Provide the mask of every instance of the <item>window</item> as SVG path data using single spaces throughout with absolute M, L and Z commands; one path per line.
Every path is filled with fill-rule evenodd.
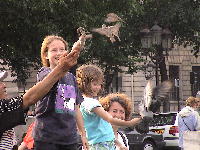
M 158 126 L 171 125 L 175 124 L 176 118 L 177 113 L 171 113 L 169 114 L 155 114 L 153 118 L 153 121 L 152 121 L 150 126 Z
M 179 66 L 174 65 L 170 65 L 169 68 L 169 78 L 173 83 L 174 86 L 173 87 L 172 92 L 170 97 L 171 99 L 169 100 L 179 101 Z
M 196 96 L 197 92 L 200 91 L 200 66 L 192 66 L 192 72 L 190 74 L 190 78 L 191 88 L 192 96 Z
M 113 78 L 110 88 L 110 92 L 121 92 L 122 86 L 122 77 L 117 74 L 116 73 L 113 77 Z

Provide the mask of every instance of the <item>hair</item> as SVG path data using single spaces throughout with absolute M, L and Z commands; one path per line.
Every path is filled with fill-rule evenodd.
M 107 96 L 103 97 L 99 100 L 101 104 L 106 111 L 110 111 L 109 110 L 113 102 L 118 102 L 125 110 L 125 120 L 128 120 L 130 118 L 132 111 L 132 104 L 131 100 L 126 94 L 118 93 L 113 93 L 109 94 Z
M 192 97 L 188 97 L 186 100 L 186 106 L 191 106 L 192 107 L 196 104 L 198 103 L 199 99 L 191 96 Z
M 76 73 L 76 77 L 79 89 L 81 90 L 81 92 L 87 95 L 87 94 L 91 94 L 92 90 L 91 89 L 91 82 L 94 81 L 98 81 L 102 80 L 102 84 L 103 84 L 104 78 L 103 72 L 102 72 L 101 68 L 97 67 L 99 66 L 91 65 L 83 65 L 78 68 L 77 67 Z
M 63 42 L 65 46 L 65 49 L 68 50 L 68 44 L 62 37 L 55 35 L 48 35 L 50 36 L 46 36 L 43 41 L 41 48 L 41 55 L 42 65 L 46 67 L 50 67 L 50 64 L 48 59 L 46 59 L 47 54 L 48 50 L 48 47 L 51 42 L 55 40 L 59 40 Z

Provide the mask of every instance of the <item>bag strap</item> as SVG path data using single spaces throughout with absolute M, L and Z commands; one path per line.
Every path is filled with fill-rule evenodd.
M 183 118 L 184 117 L 181 117 L 183 121 L 187 128 L 191 131 L 191 130 L 185 122 Z
M 127 143 L 126 139 L 122 132 L 118 131 L 116 132 L 119 133 L 123 140 L 124 145 L 127 147 L 128 146 Z

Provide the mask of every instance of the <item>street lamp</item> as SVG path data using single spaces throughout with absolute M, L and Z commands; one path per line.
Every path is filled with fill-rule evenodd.
M 167 50 L 171 49 L 172 45 L 172 33 L 168 28 L 162 29 L 155 21 L 155 23 L 150 30 L 148 27 L 149 26 L 147 26 L 140 31 L 141 37 L 141 41 L 142 47 L 145 51 L 145 53 L 144 54 L 150 57 L 151 61 L 156 65 L 155 78 L 156 76 L 156 85 L 157 85 L 159 81 L 158 70 L 159 67 L 161 72 L 161 66 L 164 64 L 162 64 L 164 61 L 165 69 L 162 73 L 166 73 L 166 74 L 165 78 L 167 75 L 166 69 L 165 58 L 164 60 L 163 50 L 165 50 L 167 54 Z M 151 52 L 148 51 L 148 49 L 152 48 L 155 47 L 155 51 Z
M 145 62 L 144 68 L 145 70 L 144 71 L 146 80 L 147 80 L 151 79 L 154 75 L 154 70 L 155 66 L 151 61 L 146 64 Z

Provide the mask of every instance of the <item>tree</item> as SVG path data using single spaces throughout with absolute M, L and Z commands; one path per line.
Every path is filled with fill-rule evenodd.
M 29 74 L 28 69 L 32 66 L 36 64 L 36 68 L 39 64 L 40 52 L 40 46 L 45 35 L 56 33 L 68 40 L 70 47 L 72 43 L 78 39 L 76 29 L 81 26 L 85 28 L 89 31 L 94 27 L 99 27 L 104 23 L 104 19 L 107 13 L 113 12 L 123 17 L 124 21 L 127 23 L 123 25 L 121 35 L 122 42 L 117 42 L 113 44 L 105 37 L 95 34 L 93 39 L 89 42 L 81 56 L 79 63 L 85 63 L 96 59 L 105 71 L 105 75 L 109 75 L 106 85 L 108 86 L 112 80 L 112 77 L 114 73 L 121 71 L 120 66 L 130 67 L 129 71 L 132 72 L 136 70 L 137 66 L 133 65 L 138 61 L 141 61 L 137 51 L 138 47 L 138 41 L 133 41 L 133 37 L 135 40 L 134 31 L 127 36 L 126 32 L 132 28 L 128 23 L 129 16 L 137 15 L 134 7 L 136 3 L 131 0 L 124 0 L 117 2 L 113 0 L 109 1 L 105 0 L 101 1 L 96 0 L 92 1 L 66 0 L 41 0 L 35 1 L 19 0 L 21 1 L 13 0 L 6 1 L 1 1 L 1 21 L 2 23 L 0 27 L 2 36 L 0 37 L 1 51 L 2 54 L 0 58 L 4 60 L 4 63 L 10 65 L 14 75 L 17 75 L 18 79 L 25 84 L 25 82 Z
M 139 20 L 142 21 L 141 26 L 146 24 L 150 26 L 152 26 L 155 21 L 157 21 L 160 26 L 164 27 L 168 26 L 172 32 L 174 36 L 174 43 L 180 44 L 181 45 L 182 44 L 186 46 L 188 45 L 193 46 L 193 48 L 192 52 L 196 57 L 199 52 L 200 40 L 200 39 L 197 35 L 200 31 L 200 2 L 196 0 L 150 0 L 146 1 L 143 1 L 142 5 L 144 11 L 138 16 L 142 19 Z M 162 49 L 157 46 L 158 47 L 153 47 L 154 49 L 154 53 L 156 53 L 160 56 L 161 60 L 158 64 L 161 76 L 161 81 L 163 81 L 168 80 L 167 69 L 166 70 L 165 58 Z M 169 103 L 165 103 L 164 106 L 164 112 L 170 111 L 169 110 Z M 153 52 L 151 50 L 150 48 L 149 52 Z
M 118 1 L 114 0 L 39 0 L 7 0 L 0 2 L 0 19 L 1 23 L 0 28 L 0 48 L 1 54 L 0 59 L 3 59 L 5 63 L 9 64 L 18 77 L 19 80 L 25 83 L 29 67 L 34 65 L 38 66 L 40 61 L 40 46 L 44 37 L 50 34 L 57 34 L 63 37 L 68 41 L 70 46 L 78 39 L 76 29 L 81 26 L 90 32 L 93 27 L 101 27 L 107 14 L 113 12 L 123 19 L 125 23 L 123 23 L 120 29 L 120 40 L 112 44 L 107 37 L 94 33 L 92 39 L 88 41 L 85 49 L 82 53 L 78 63 L 86 63 L 94 60 L 98 60 L 99 64 L 105 70 L 106 78 L 106 87 L 108 87 L 112 80 L 112 76 L 117 72 L 122 72 L 121 66 L 127 67 L 130 74 L 142 68 L 134 64 L 143 61 L 141 57 L 142 53 L 140 38 L 140 31 L 143 26 L 147 24 L 151 27 L 156 20 L 161 27 L 167 25 L 174 35 L 174 42 L 181 44 L 190 45 L 194 46 L 192 51 L 196 56 L 199 51 L 200 42 L 199 37 L 195 35 L 200 32 L 200 2 L 197 0 L 145 0 L 141 1 L 135 0 L 122 0 Z M 167 79 L 166 70 L 165 72 L 166 66 L 160 67 L 161 75 L 161 82 Z M 108 25 L 114 25 L 112 24 L 105 24 Z

